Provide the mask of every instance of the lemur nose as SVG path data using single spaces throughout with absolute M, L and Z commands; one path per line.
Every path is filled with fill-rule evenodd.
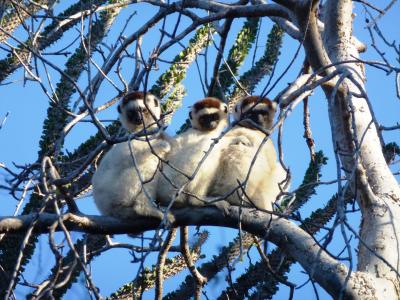
M 142 113 L 137 110 L 131 110 L 127 112 L 127 116 L 129 120 L 133 123 L 137 125 L 142 124 L 142 121 L 143 119 L 141 114 Z

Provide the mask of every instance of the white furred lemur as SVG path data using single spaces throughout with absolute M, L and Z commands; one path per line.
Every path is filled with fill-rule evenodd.
M 171 144 L 171 150 L 166 159 L 174 168 L 167 165 L 163 165 L 163 173 L 157 193 L 157 200 L 164 206 L 168 206 L 173 200 L 173 207 L 183 207 L 192 205 L 199 206 L 204 206 L 202 199 L 206 198 L 211 184 L 218 169 L 218 153 L 213 150 L 209 151 L 211 146 L 215 144 L 215 139 L 219 137 L 228 123 L 228 106 L 216 98 L 209 97 L 195 103 L 191 108 L 189 115 L 192 127 L 185 132 L 172 139 Z
M 215 150 L 219 153 L 218 172 L 213 181 L 208 196 L 213 197 L 226 197 L 226 201 L 233 205 L 254 206 L 262 209 L 272 211 L 272 205 L 276 198 L 280 192 L 279 183 L 283 181 L 286 177 L 286 173 L 278 161 L 273 143 L 270 138 L 260 147 L 266 135 L 260 130 L 256 128 L 258 126 L 266 130 L 270 129 L 272 126 L 277 104 L 266 98 L 261 98 L 257 96 L 248 96 L 241 100 L 235 107 L 234 116 L 234 120 L 238 122 L 232 129 L 227 132 L 217 145 Z
M 94 201 L 102 214 L 120 218 L 129 218 L 138 214 L 144 215 L 151 209 L 156 209 L 152 203 L 155 199 L 159 176 L 160 158 L 164 157 L 170 150 L 168 139 L 162 131 L 140 140 L 133 139 L 129 141 L 116 144 L 105 154 L 92 179 Z M 132 92 L 123 97 L 118 105 L 119 119 L 124 128 L 131 133 L 137 133 L 144 130 L 153 131 L 157 129 L 161 114 L 160 101 L 152 94 L 146 92 L 146 101 L 144 92 Z

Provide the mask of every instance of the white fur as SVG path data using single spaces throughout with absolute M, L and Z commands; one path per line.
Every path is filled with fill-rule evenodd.
M 219 155 L 216 161 L 219 161 L 218 171 L 208 196 L 216 198 L 227 196 L 226 200 L 233 205 L 255 206 L 259 208 L 272 211 L 272 204 L 280 192 L 279 183 L 283 181 L 286 177 L 286 173 L 278 161 L 272 141 L 269 139 L 263 144 L 258 154 L 256 154 L 265 136 L 261 131 L 237 125 L 226 134 L 217 145 L 215 150 Z M 276 104 L 272 102 L 272 110 L 268 110 L 265 104 L 259 103 L 256 108 L 268 111 L 268 115 L 263 117 L 263 122 L 265 129 L 269 129 L 272 124 L 274 113 L 275 115 Z M 241 107 L 241 101 L 236 107 L 234 118 L 237 121 L 241 120 L 243 114 L 253 106 L 249 104 L 245 107 Z M 244 179 L 248 176 L 247 184 Z M 241 189 L 240 184 L 245 184 Z
M 170 150 L 170 145 L 168 141 L 168 137 L 163 133 L 154 137 L 150 137 L 150 143 L 156 155 L 152 152 L 148 141 L 138 140 L 132 140 L 114 145 L 101 161 L 92 179 L 94 200 L 98 208 L 103 215 L 108 215 L 120 218 L 128 218 L 136 216 L 138 214 L 143 215 L 155 208 L 152 202 L 155 202 L 156 190 L 160 176 L 159 168 L 160 162 L 158 157 L 163 158 Z M 120 119 L 122 124 L 128 131 L 137 132 L 143 129 L 143 124 L 137 125 L 131 123 L 125 118 L 127 110 L 145 106 L 142 100 L 130 101 L 126 106 L 121 108 Z M 147 107 L 152 110 L 156 118 L 160 118 L 160 111 L 159 106 L 154 108 L 154 101 L 148 101 Z M 154 123 L 154 118 L 147 114 L 143 119 L 143 123 L 148 129 L 158 125 L 149 125 Z M 146 97 L 154 97 L 152 94 Z M 132 150 L 131 154 L 130 145 Z
M 105 155 L 92 179 L 93 189 L 93 195 L 97 206 L 102 214 L 120 218 L 128 218 L 134 216 L 138 213 L 142 214 L 153 207 L 150 201 L 155 201 L 156 189 L 160 174 L 158 170 L 159 162 L 158 157 L 151 152 L 148 142 L 144 141 L 133 140 L 114 145 L 110 151 Z M 170 146 L 167 141 L 160 139 L 156 139 L 150 142 L 157 156 L 163 157 L 169 152 Z M 136 164 L 141 177 L 145 183 L 142 187 L 139 175 L 134 165 L 134 161 L 129 148 L 129 142 L 131 145 Z
M 278 162 L 273 143 L 269 138 L 262 146 L 258 154 L 256 154 L 265 136 L 261 131 L 237 125 L 222 137 L 202 163 L 195 177 L 189 182 L 188 178 L 172 168 L 164 166 L 163 171 L 168 180 L 162 176 L 157 194 L 157 199 L 162 205 L 166 206 L 170 204 L 171 199 L 174 199 L 173 207 L 201 206 L 218 198 L 223 198 L 231 204 L 255 207 L 266 210 L 272 211 L 272 204 L 280 192 L 279 183 L 285 179 L 286 173 Z M 226 125 L 220 123 L 214 131 L 203 131 L 193 128 L 174 138 L 171 143 L 172 149 L 168 156 L 168 161 L 175 167 L 189 176 L 193 174 L 215 138 L 219 137 Z M 262 109 L 270 113 L 263 117 L 262 123 L 266 129 L 270 129 L 277 104 L 272 103 L 272 109 L 268 109 L 267 105 L 262 103 L 257 105 L 257 109 Z M 206 113 L 214 113 L 215 109 L 206 108 L 199 111 L 192 118 L 192 123 L 199 124 L 197 121 L 198 117 Z M 248 105 L 239 110 L 235 117 L 236 121 L 240 120 L 242 116 L 252 105 Z M 243 191 L 239 186 L 238 180 L 242 185 L 248 175 L 248 182 L 243 186 Z M 170 182 L 174 183 L 175 187 Z
M 251 129 L 239 126 L 234 126 L 221 140 L 217 147 L 216 151 L 220 152 L 218 172 L 209 194 L 210 197 L 220 197 L 230 194 L 226 199 L 231 205 L 255 206 L 262 209 L 268 210 L 272 210 L 272 204 L 276 199 L 280 191 L 278 184 L 285 178 L 286 174 L 280 165 L 276 160 L 276 154 L 273 143 L 270 139 L 265 142 L 256 157 L 256 154 L 265 136 L 261 131 Z M 240 188 L 239 181 L 242 185 L 249 174 L 248 180 L 246 185 Z M 255 157 L 255 163 L 251 163 Z
M 205 204 L 195 197 L 205 198 L 207 195 L 214 177 L 218 169 L 218 164 L 215 157 L 218 153 L 213 150 L 208 155 L 201 165 L 201 166 L 195 177 L 189 183 L 189 179 L 174 169 L 166 165 L 162 166 L 165 177 L 162 175 L 157 193 L 157 200 L 164 206 L 168 206 L 173 198 L 174 200 L 173 207 L 179 207 L 193 205 L 201 206 Z M 174 138 L 171 142 L 171 151 L 166 158 L 170 164 L 181 171 L 188 176 L 192 176 L 201 161 L 212 144 L 214 144 L 214 139 L 220 136 L 222 132 L 227 125 L 227 118 L 226 113 L 214 108 L 206 108 L 201 110 L 192 116 L 192 122 L 196 122 L 196 118 L 206 112 L 212 112 L 219 111 L 223 117 L 216 128 L 210 131 L 204 131 L 192 128 Z M 182 187 L 182 191 L 177 198 L 177 193 Z M 221 104 L 221 109 L 225 108 L 225 104 Z M 184 193 L 189 193 L 196 196 L 191 196 Z M 172 185 L 169 180 L 174 184 Z

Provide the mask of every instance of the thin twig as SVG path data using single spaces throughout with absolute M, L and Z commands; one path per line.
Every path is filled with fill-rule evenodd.
M 183 225 L 180 229 L 180 239 L 181 251 L 186 263 L 188 268 L 190 272 L 194 278 L 196 283 L 195 290 L 195 298 L 196 300 L 200 300 L 201 296 L 202 293 L 201 293 L 203 285 L 207 282 L 206 278 L 202 276 L 195 266 L 193 262 L 188 244 L 188 227 Z
M 171 228 L 173 229 L 170 229 L 166 238 L 160 250 L 157 261 L 156 277 L 155 284 L 155 299 L 157 300 L 161 300 L 163 295 L 163 279 L 164 281 L 163 274 L 164 270 L 163 270 L 165 263 L 166 257 L 174 239 L 175 239 L 177 229 L 175 228 Z

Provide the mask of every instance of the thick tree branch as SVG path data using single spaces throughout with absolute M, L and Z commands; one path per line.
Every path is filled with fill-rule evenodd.
M 271 215 L 253 209 L 243 208 L 241 213 L 242 229 L 261 238 L 266 238 L 282 248 L 292 257 L 301 264 L 306 271 L 323 287 L 336 298 L 344 283 L 347 272 L 347 267 L 329 256 L 315 241 L 311 236 L 286 219 L 274 216 L 271 223 Z M 63 216 L 63 223 L 67 229 L 83 232 L 108 234 L 127 233 L 137 234 L 145 231 L 159 228 L 163 218 L 162 212 L 147 218 L 140 217 L 129 222 L 124 222 L 110 217 L 90 216 L 67 214 Z M 219 205 L 216 207 L 189 208 L 173 211 L 167 215 L 167 221 L 172 226 L 203 225 L 210 225 L 237 228 L 239 217 L 239 207 Z M 48 232 L 48 228 L 58 219 L 57 215 L 45 213 L 38 215 L 34 214 L 17 217 L 0 217 L 0 232 L 21 232 L 28 229 L 32 220 L 38 218 L 35 228 L 36 232 Z M 345 293 L 350 295 L 352 291 L 347 285 Z
M 352 186 L 361 208 L 363 221 L 361 225 L 361 239 L 357 269 L 374 278 L 376 293 L 380 297 L 389 299 L 398 297 L 398 277 L 388 264 L 383 261 L 380 257 L 390 258 L 389 263 L 397 268 L 397 275 L 400 268 L 400 261 L 399 256 L 392 253 L 399 253 L 400 247 L 398 229 L 400 225 L 400 208 L 399 204 L 400 192 L 398 184 L 386 163 L 382 150 L 381 140 L 378 134 L 376 121 L 364 87 L 365 76 L 364 71 L 364 65 L 360 62 L 348 64 L 339 63 L 358 57 L 357 41 L 352 34 L 352 1 L 348 0 L 334 1 L 326 1 L 324 9 L 324 17 L 325 29 L 322 35 L 318 29 L 317 8 L 316 1 L 311 7 L 311 12 L 308 17 L 305 13 L 305 8 L 296 12 L 302 30 L 307 33 L 304 45 L 307 57 L 314 71 L 324 69 L 323 75 L 333 73 L 334 69 L 339 70 L 342 75 L 335 88 L 324 86 L 324 91 L 328 99 L 332 135 L 335 151 L 340 159 L 338 170 L 343 167 L 350 180 L 354 183 Z M 342 210 L 340 225 L 344 226 L 345 216 L 343 203 L 337 209 Z M 331 62 L 338 65 L 328 68 Z

